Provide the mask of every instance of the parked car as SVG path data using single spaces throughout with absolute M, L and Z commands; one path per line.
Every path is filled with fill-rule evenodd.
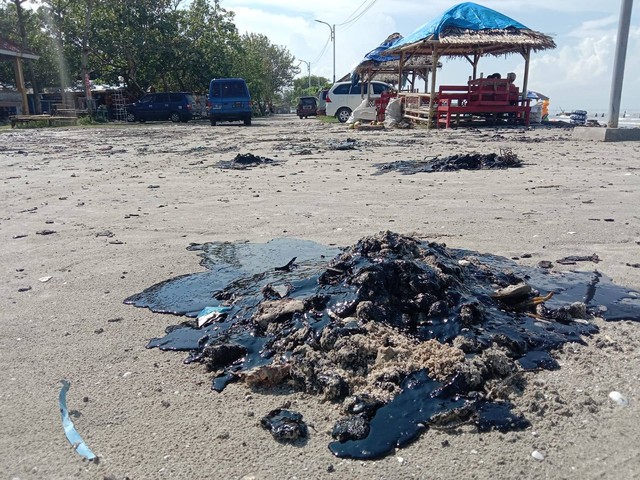
M 244 79 L 238 78 L 211 79 L 207 105 L 207 114 L 210 120 L 211 125 L 215 126 L 218 121 L 243 121 L 246 126 L 251 125 L 252 117 L 252 103 L 248 87 Z
M 296 109 L 296 114 L 301 118 L 299 119 L 307 118 L 310 116 L 317 116 L 317 101 L 316 97 L 310 96 L 299 97 L 298 103 Z
M 377 81 L 372 81 L 364 84 L 364 90 L 362 82 L 354 85 L 350 82 L 339 82 L 334 84 L 326 95 L 326 115 L 330 116 L 334 116 L 342 123 L 346 122 L 353 110 L 359 106 L 364 98 L 367 98 L 367 85 L 370 90 L 370 99 L 378 99 L 384 91 L 394 88 L 388 83 Z
M 164 93 L 150 93 L 145 95 L 138 101 L 126 106 L 126 119 L 130 122 L 140 121 L 167 120 L 174 122 L 187 122 L 193 118 L 193 114 L 195 107 L 195 99 L 191 93 L 181 92 L 166 92 Z

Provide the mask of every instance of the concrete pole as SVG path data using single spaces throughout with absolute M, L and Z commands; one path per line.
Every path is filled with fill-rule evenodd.
M 614 64 L 608 118 L 608 128 L 618 128 L 624 72 L 629 31 L 633 0 L 622 0 L 621 14 L 620 15 L 617 40 Z

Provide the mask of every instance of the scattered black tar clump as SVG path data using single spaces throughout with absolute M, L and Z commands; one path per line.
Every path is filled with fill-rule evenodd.
M 294 442 L 302 439 L 306 439 L 308 434 L 308 429 L 303 420 L 303 416 L 299 413 L 283 409 L 275 409 L 261 419 L 261 423 L 262 427 L 270 431 L 275 439 L 282 442 Z
M 220 308 L 219 317 L 201 328 L 193 318 L 168 329 L 165 337 L 152 339 L 147 347 L 190 352 L 185 362 L 201 362 L 214 376 L 212 388 L 220 392 L 231 381 L 242 381 L 251 388 L 268 389 L 282 383 L 342 404 L 346 417 L 336 424 L 330 449 L 336 456 L 367 459 L 379 457 L 413 440 L 428 428 L 454 428 L 465 422 L 480 430 L 526 428 L 528 420 L 511 412 L 511 404 L 504 401 L 509 393 L 522 387 L 521 371 L 559 368 L 549 352 L 567 342 L 582 342 L 599 329 L 589 321 L 593 313 L 609 320 L 640 320 L 640 294 L 617 286 L 598 272 L 556 272 L 547 269 L 522 267 L 507 258 L 461 250 L 388 232 L 365 238 L 341 252 L 310 242 L 282 239 L 263 244 L 214 243 L 190 247 L 202 252 L 203 263 L 210 271 L 167 280 L 129 298 L 124 302 L 158 311 L 196 317 L 205 306 Z
M 594 253 L 594 254 L 586 256 L 582 256 L 572 255 L 564 257 L 555 261 L 558 263 L 564 265 L 574 265 L 578 262 L 590 262 L 597 263 L 601 260 L 598 255 Z
M 259 156 L 249 153 L 244 154 L 238 154 L 230 161 L 222 161 L 218 162 L 218 167 L 225 169 L 230 169 L 241 170 L 269 164 L 277 164 L 278 162 L 266 157 Z
M 487 154 L 466 154 L 454 155 L 446 157 L 420 161 L 398 161 L 387 163 L 374 164 L 378 170 L 374 175 L 395 171 L 405 174 L 412 174 L 424 172 L 441 172 L 463 170 L 498 169 L 517 168 L 522 166 L 521 162 L 511 150 L 503 150 L 499 155 L 495 153 Z

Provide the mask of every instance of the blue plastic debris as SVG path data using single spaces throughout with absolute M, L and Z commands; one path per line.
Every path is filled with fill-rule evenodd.
M 201 327 L 207 324 L 213 320 L 220 317 L 230 310 L 230 307 L 220 306 L 207 306 L 198 313 L 197 318 L 198 327 Z
M 69 391 L 70 383 L 66 380 L 62 380 L 62 388 L 59 395 L 59 403 L 63 427 L 67 438 L 69 442 L 77 453 L 89 460 L 97 458 L 95 454 L 91 451 L 77 431 L 69 416 L 66 404 L 66 396 L 68 389 Z

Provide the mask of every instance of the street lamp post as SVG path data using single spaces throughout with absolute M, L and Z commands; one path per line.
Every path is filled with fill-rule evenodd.
M 319 20 L 316 19 L 315 21 L 326 25 L 330 28 L 331 34 L 331 40 L 333 44 L 333 82 L 334 84 L 336 80 L 335 73 L 335 57 L 336 59 L 335 52 L 335 23 L 334 25 L 330 25 L 329 23 Z
M 299 61 L 304 63 L 307 65 L 308 71 L 308 87 L 311 88 L 310 70 L 310 66 L 311 62 L 305 60 L 299 59 Z

